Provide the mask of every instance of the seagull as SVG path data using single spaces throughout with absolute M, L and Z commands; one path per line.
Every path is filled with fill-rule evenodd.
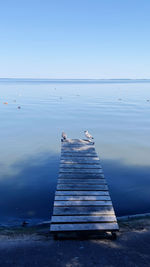
M 84 130 L 85 135 L 89 140 L 94 139 L 90 133 L 89 133 L 87 129 L 85 132 Z
M 62 141 L 63 141 L 67 140 L 67 136 L 65 132 L 62 132 Z

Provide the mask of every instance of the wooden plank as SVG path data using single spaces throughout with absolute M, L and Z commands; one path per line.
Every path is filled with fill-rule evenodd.
M 95 170 L 99 169 L 97 170 L 102 170 L 102 167 L 98 164 L 83 164 L 79 163 L 77 164 L 60 164 L 59 168 L 64 170 L 69 169 L 74 169 L 81 170 L 79 169 L 87 170 L 92 170 L 90 169 Z
M 70 158 L 70 154 L 73 154 L 73 153 L 61 153 L 61 154 L 65 154 L 65 160 L 67 157 L 71 159 L 73 159 L 73 156 L 74 158 L 79 159 L 80 155 L 79 156 L 76 156 L 76 154 L 79 154 L 78 152 L 75 152 L 75 154 Z M 96 158 L 96 159 L 99 159 L 98 155 L 97 154 L 96 152 L 95 153 L 86 153 L 91 155 L 91 154 L 94 154 L 94 156 L 91 157 L 92 160 L 92 157 L 95 159 Z M 84 159 L 82 155 L 83 155 L 83 153 L 82 154 L 80 153 L 81 154 L 81 159 L 83 159 L 84 160 Z M 86 155 L 85 155 L 85 160 L 88 160 L 89 158 L 86 158 Z M 66 155 L 69 154 L 69 156 Z M 95 155 L 96 154 L 96 155 Z M 61 157 L 62 158 L 62 157 Z
M 62 142 L 63 145 L 68 144 L 77 144 L 75 145 L 80 144 L 89 144 L 87 145 L 92 144 L 93 144 L 93 143 L 86 139 L 67 139 L 67 140 Z
M 82 216 L 52 216 L 51 221 L 51 223 L 79 223 L 90 222 L 88 223 L 93 222 L 116 222 L 116 217 L 114 216 L 84 216 L 80 215 Z
M 97 173 L 92 174 L 94 173 L 85 173 L 87 174 L 83 173 L 74 173 L 76 174 L 70 173 L 59 173 L 58 178 L 86 178 L 84 179 L 93 178 L 91 179 L 98 178 L 104 178 L 104 174 L 100 173 L 102 174 L 99 173 L 95 174 Z
M 95 157 L 98 155 L 95 153 L 83 153 L 75 152 L 73 153 L 61 153 L 61 159 L 65 159 L 63 158 L 68 157 L 66 158 L 71 157 L 69 158 L 73 157 L 77 157 L 90 158 Z
M 86 184 L 84 183 L 89 184 L 107 184 L 105 179 L 104 178 L 100 179 L 75 179 L 71 178 L 73 179 L 69 179 L 65 178 L 67 179 L 58 179 L 58 184 L 67 183 L 74 184 L 72 183 L 78 184 L 82 183 Z
M 78 169 L 82 169 L 80 168 L 85 169 L 101 169 L 103 168 L 99 165 L 101 164 L 91 164 L 77 163 L 79 164 L 75 163 L 68 163 L 70 164 L 65 163 L 61 164 L 63 163 L 60 163 L 60 168 L 63 169 L 61 168 L 66 169 L 66 168 L 69 169 L 67 168 L 71 169 L 69 168 Z
M 75 145 L 63 145 L 62 144 L 61 149 L 87 149 L 85 148 L 90 149 L 95 149 L 95 146 L 91 144 L 82 144 L 84 145 L 76 144 L 78 145 L 73 144 Z
M 59 173 L 82 173 L 86 174 L 86 173 L 90 174 L 90 173 L 94 174 L 97 173 L 95 174 L 101 173 L 99 174 L 103 173 L 102 169 L 85 169 L 79 168 L 81 169 L 71 168 L 68 169 L 68 168 L 63 169 L 65 168 L 60 168 L 59 171 Z
M 55 196 L 55 200 L 57 200 L 61 201 L 59 200 L 68 201 L 66 200 L 71 201 L 83 201 L 81 200 L 88 201 L 86 200 L 91 201 L 106 200 L 111 200 L 110 197 L 111 196 Z
M 61 147 L 70 146 L 94 146 L 95 148 L 95 146 L 94 142 L 81 142 L 67 143 L 62 142 L 61 145 Z
M 67 142 L 68 143 L 63 142 L 61 143 L 61 147 L 70 146 L 94 146 L 96 145 L 92 142 L 87 142 L 89 141 L 85 142 L 75 142 L 73 143 L 69 142 L 71 143 Z
M 57 232 L 71 231 L 90 231 L 88 230 L 97 231 L 112 231 L 118 230 L 118 224 L 114 222 L 110 223 L 93 223 L 71 224 L 51 224 L 51 231 Z
M 64 159 L 70 158 L 71 159 L 78 158 L 76 159 L 82 158 L 79 160 L 89 160 L 93 158 L 97 158 L 97 154 L 93 152 L 88 153 L 90 152 L 65 152 L 67 153 L 63 152 L 61 154 L 61 160 Z
M 67 148 L 68 149 L 62 148 L 61 151 L 61 153 L 71 153 L 69 154 L 74 153 L 83 153 L 84 154 L 89 153 L 93 154 L 94 153 L 95 154 L 96 153 L 94 148 L 90 148 L 82 149 L 84 148 L 80 149 L 80 148 L 73 149 L 69 148 L 71 149 Z
M 77 155 L 75 154 L 79 155 L 77 154 L 81 155 L 79 154 L 87 156 L 86 155 L 86 154 L 90 154 L 94 155 L 92 154 L 97 155 L 95 151 L 96 150 L 90 150 L 82 151 L 68 150 L 61 150 L 61 154 L 70 154 Z
M 53 215 L 88 215 L 92 216 L 97 215 L 101 216 L 104 215 L 114 215 L 114 210 L 112 206 L 101 206 L 103 207 L 98 206 L 94 206 L 90 207 L 86 206 L 87 207 L 82 207 L 78 206 L 80 207 L 54 207 L 53 211 Z
M 93 159 L 93 163 L 94 161 L 98 161 L 99 165 L 100 163 L 100 161 L 98 156 L 94 156 L 90 158 L 91 159 L 84 157 L 86 158 L 81 157 L 81 160 L 79 156 L 78 157 L 74 157 L 76 156 L 70 158 L 68 155 L 68 159 L 66 155 L 64 160 L 67 161 L 65 160 L 77 161 L 78 162 L 82 160 L 84 162 L 89 162 L 87 161 L 91 162 Z M 64 158 L 59 159 L 62 161 L 63 159 Z
M 61 150 L 65 150 L 63 151 L 68 150 L 74 151 L 72 150 L 78 150 L 76 151 L 80 150 L 83 151 L 81 150 L 85 151 L 83 150 L 94 150 L 95 152 L 95 147 L 93 146 L 84 145 L 80 146 L 79 145 L 77 146 L 63 146 L 62 145 Z
M 97 156 L 95 149 L 89 149 L 83 150 L 79 150 L 75 149 L 77 150 L 73 149 L 75 150 L 71 149 L 61 149 L 61 154 L 84 154 L 82 155 L 91 154 L 96 154 Z
M 81 201 L 83 200 L 79 201 L 71 201 L 67 200 L 69 201 L 54 201 L 54 206 L 60 206 L 58 207 L 65 206 L 63 207 L 70 206 L 112 206 L 112 202 L 108 200 L 107 202 L 107 200 L 93 201 L 87 201 L 89 200 L 83 201 L 85 200 Z
M 66 163 L 70 164 L 68 163 L 79 164 L 100 164 L 99 158 L 97 157 L 93 157 L 89 158 L 91 157 L 86 158 L 82 157 L 64 157 L 63 159 L 63 157 L 60 159 L 60 163 Z
M 64 160 L 60 160 L 60 165 L 70 165 L 68 164 L 77 165 L 86 165 L 84 166 L 89 165 L 89 166 L 91 165 L 98 166 L 96 165 L 101 166 L 99 160 L 92 160 L 88 159 L 90 160 L 86 159 L 88 160 L 84 159 L 78 159 L 80 160 L 76 159 L 66 159 Z
M 61 190 L 55 192 L 55 196 L 90 196 L 88 197 L 93 196 L 109 196 L 109 192 L 107 191 L 70 191 L 72 190 L 68 191 L 64 191 L 66 190 L 60 191 Z
M 90 190 L 88 191 L 93 190 L 97 191 L 100 190 L 108 190 L 108 189 L 107 185 L 96 185 L 92 184 L 94 185 L 78 184 L 80 185 L 76 184 L 77 185 L 73 184 L 58 184 L 57 186 L 57 190 L 84 190 L 82 191 L 87 190 L 85 191 Z
M 65 150 L 67 149 L 62 149 L 61 152 L 61 154 L 75 154 L 73 155 L 78 154 L 84 155 L 89 154 L 93 154 L 96 155 L 94 154 L 98 155 L 97 154 L 95 150 L 95 149 L 80 150 L 73 150 L 69 149 Z
M 77 150 L 76 149 L 82 150 L 86 149 L 84 150 L 89 149 L 95 149 L 95 146 L 93 145 L 81 145 L 77 144 L 79 145 L 67 145 L 63 146 L 65 145 L 61 146 L 62 151 L 64 148 L 64 150 L 67 149 L 65 150 L 70 149 L 75 150 L 73 149 Z

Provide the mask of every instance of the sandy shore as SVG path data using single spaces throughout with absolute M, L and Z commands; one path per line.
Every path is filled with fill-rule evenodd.
M 138 267 L 150 266 L 150 217 L 141 218 L 125 218 L 119 222 L 120 227 L 120 231 L 117 236 L 117 240 L 102 239 L 82 240 L 67 240 L 55 241 L 49 233 L 49 224 L 35 227 L 11 229 L 13 228 L 0 228 L 0 266 L 9 266 L 22 267 L 39 266 L 43 267 L 47 266 L 54 267 L 52 266 L 61 267 L 78 267 L 87 266 L 91 267 L 98 266 Z

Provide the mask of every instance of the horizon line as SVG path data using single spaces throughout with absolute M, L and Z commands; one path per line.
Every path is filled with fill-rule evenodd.
M 21 80 L 25 79 L 30 80 L 150 80 L 150 78 L 39 78 L 31 77 L 33 78 L 29 77 L 31 78 L 25 77 L 27 78 L 20 77 L 22 78 L 16 77 L 0 77 L 0 80 L 11 80 L 16 79 Z

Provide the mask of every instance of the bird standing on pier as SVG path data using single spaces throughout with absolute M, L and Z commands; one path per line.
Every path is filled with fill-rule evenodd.
M 67 136 L 65 132 L 62 132 L 62 141 L 63 141 L 67 140 Z
M 93 139 L 94 139 L 90 133 L 89 133 L 87 129 L 85 132 L 84 130 L 85 135 L 89 140 L 90 142 L 92 138 Z

